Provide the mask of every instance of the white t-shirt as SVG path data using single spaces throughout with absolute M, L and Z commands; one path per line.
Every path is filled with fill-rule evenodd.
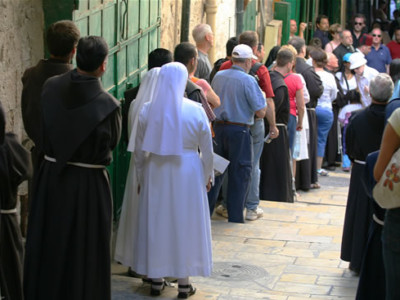
M 318 102 L 317 107 L 332 109 L 332 102 L 336 99 L 337 95 L 337 90 L 336 81 L 333 74 L 329 73 L 328 72 L 323 70 L 324 71 L 319 71 L 315 72 L 320 76 L 320 78 L 323 84 L 324 89 L 323 93 L 319 99 L 318 98 Z
M 336 75 L 339 81 L 345 95 L 350 90 L 356 89 L 357 87 L 357 83 L 354 74 L 352 78 L 347 80 L 348 85 L 347 87 L 346 80 L 343 76 L 345 75 L 341 72 L 337 72 Z

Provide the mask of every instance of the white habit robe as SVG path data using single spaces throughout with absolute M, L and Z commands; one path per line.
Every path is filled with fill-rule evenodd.
M 206 189 L 206 185 L 213 171 L 213 154 L 211 133 L 207 117 L 201 105 L 184 98 L 181 105 L 180 130 L 182 135 L 183 149 L 180 155 L 159 155 L 141 150 L 149 115 L 150 104 L 146 103 L 140 114 L 134 154 L 140 188 L 140 196 L 136 240 L 134 244 L 134 255 L 133 268 L 137 273 L 146 275 L 150 278 L 159 278 L 167 276 L 182 278 L 190 276 L 210 276 L 212 269 L 212 249 L 209 210 Z M 172 139 L 177 132 L 172 131 L 168 133 Z

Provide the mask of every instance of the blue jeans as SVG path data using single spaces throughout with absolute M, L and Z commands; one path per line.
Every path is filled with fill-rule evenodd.
M 383 258 L 385 270 L 386 286 L 386 300 L 400 299 L 400 208 L 393 209 L 387 210 L 385 218 L 383 231 L 382 234 Z
M 291 157 L 293 154 L 293 150 L 295 137 L 296 131 L 297 120 L 296 116 L 293 115 L 289 113 L 289 117 L 287 127 L 288 134 L 289 140 L 289 146 L 291 154 Z
M 214 128 L 215 136 L 214 152 L 230 161 L 228 168 L 222 175 L 216 177 L 214 185 L 208 193 L 208 198 L 210 210 L 210 215 L 212 215 L 225 174 L 228 172 L 227 208 L 228 212 L 228 222 L 244 223 L 243 211 L 246 198 L 249 190 L 252 167 L 252 140 L 249 128 L 242 126 L 235 125 L 215 124 Z
M 251 210 L 255 210 L 259 204 L 260 199 L 259 198 L 260 171 L 259 163 L 261 155 L 263 150 L 265 130 L 264 125 L 264 119 L 259 119 L 254 121 L 254 123 L 250 129 L 252 137 L 253 153 L 252 170 L 250 182 L 250 189 L 246 201 L 245 205 L 246 209 Z
M 325 148 L 328 135 L 333 123 L 333 113 L 331 109 L 327 108 L 322 108 L 317 106 L 316 108 L 317 124 L 317 131 L 318 135 L 317 144 L 317 156 L 320 157 L 324 157 Z

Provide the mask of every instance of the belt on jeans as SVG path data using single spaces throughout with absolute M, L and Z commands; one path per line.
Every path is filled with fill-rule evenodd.
M 243 127 L 250 128 L 250 125 L 242 123 L 233 122 L 227 121 L 217 120 L 213 122 L 217 123 L 215 124 L 231 125 L 241 126 Z

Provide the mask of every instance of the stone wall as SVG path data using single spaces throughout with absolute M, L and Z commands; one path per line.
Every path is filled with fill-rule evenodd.
M 7 130 L 12 131 L 21 137 L 24 136 L 21 116 L 20 101 L 22 85 L 21 78 L 24 70 L 37 62 L 43 55 L 43 21 L 42 0 L 0 0 L 0 96 L 0 100 L 7 114 Z
M 162 6 L 161 47 L 168 49 L 172 51 L 177 44 L 180 43 L 180 32 L 182 9 L 182 0 L 170 0 L 168 1 L 164 1 Z M 214 33 L 215 36 L 216 58 L 225 57 L 225 44 L 228 39 L 235 34 L 235 0 L 217 0 L 218 10 L 216 16 L 216 30 Z M 191 2 L 189 32 L 189 42 L 194 43 L 191 33 L 192 30 L 197 24 L 206 22 L 205 4 L 205 0 L 192 0 Z

